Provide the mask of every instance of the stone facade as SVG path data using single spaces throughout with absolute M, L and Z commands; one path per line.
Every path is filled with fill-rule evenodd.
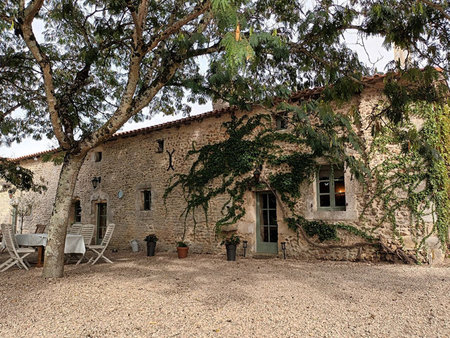
M 116 228 L 110 246 L 119 249 L 129 249 L 131 240 L 137 239 L 143 248 L 145 235 L 155 233 L 159 238 L 157 250 L 175 250 L 175 243 L 182 238 L 186 223 L 186 239 L 190 244 L 191 252 L 214 253 L 225 252 L 214 232 L 214 222 L 221 217 L 221 208 L 226 198 L 221 196 L 211 202 L 208 225 L 200 210 L 196 215 L 197 222 L 195 231 L 192 219 L 180 217 L 186 205 L 180 190 L 175 190 L 164 205 L 163 195 L 170 179 L 176 173 L 187 173 L 193 161 L 185 158 L 193 143 L 198 147 L 225 139 L 222 123 L 229 120 L 232 109 L 224 109 L 162 125 L 119 134 L 109 141 L 91 151 L 80 171 L 74 195 L 74 204 L 78 200 L 81 207 L 81 223 L 98 224 L 98 204 L 106 203 L 107 222 L 116 223 Z M 352 248 L 339 248 L 326 249 L 318 245 L 313 245 L 287 227 L 284 217 L 288 216 L 281 203 L 277 203 L 278 241 L 278 254 L 281 255 L 280 242 L 286 242 L 287 255 L 291 257 L 344 260 L 373 259 L 377 256 L 376 246 L 356 246 Z M 307 219 L 318 219 L 334 222 L 344 221 L 356 227 L 361 227 L 360 219 L 363 203 L 368 197 L 356 180 L 352 179 L 351 172 L 345 171 L 345 182 L 347 206 L 344 211 L 324 211 L 317 207 L 316 182 L 308 183 L 302 188 L 302 197 L 297 206 Z M 29 156 L 21 159 L 20 164 L 32 170 L 37 178 L 42 178 L 48 190 L 41 194 L 34 194 L 31 214 L 24 217 L 24 231 L 33 232 L 36 225 L 48 223 L 51 213 L 60 167 L 50 162 L 42 162 L 40 156 Z M 248 191 L 245 196 L 246 215 L 237 224 L 226 230 L 237 231 L 241 238 L 248 241 L 247 254 L 257 254 L 256 207 L 257 191 Z M 368 89 L 350 103 L 357 106 L 363 118 L 363 136 L 369 143 L 371 139 L 370 130 L 364 130 L 368 113 L 380 99 L 380 90 Z M 10 203 L 6 194 L 0 194 L 0 215 L 5 222 L 10 216 Z M 363 242 L 358 236 L 342 232 L 340 244 L 348 245 Z M 375 235 L 391 237 L 391 227 L 387 223 L 376 231 Z M 408 240 L 409 214 L 405 213 L 400 229 Z M 434 239 L 434 245 L 429 252 L 433 259 L 441 259 L 439 246 Z M 381 210 L 366 217 L 366 222 L 374 223 L 380 218 Z M 93 177 L 102 177 L 100 182 L 95 189 L 92 182 Z M 150 192 L 150 201 L 145 202 L 144 190 Z M 249 115 L 265 112 L 260 108 L 255 108 Z M 71 213 L 71 222 L 75 221 L 75 207 Z M 404 246 L 413 246 L 414 242 L 406 240 Z M 242 244 L 238 249 L 238 254 L 242 254 Z M 243 116 L 243 112 L 236 112 L 237 116 Z

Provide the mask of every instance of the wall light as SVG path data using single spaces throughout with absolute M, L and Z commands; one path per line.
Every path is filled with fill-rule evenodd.
M 258 184 L 260 179 L 261 173 L 261 172 L 259 168 L 256 168 L 254 172 L 253 173 L 254 180 L 256 184 Z
M 92 182 L 92 185 L 95 190 L 100 182 L 101 184 L 101 177 L 94 177 L 91 182 Z

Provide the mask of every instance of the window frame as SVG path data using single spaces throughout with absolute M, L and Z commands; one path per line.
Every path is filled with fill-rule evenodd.
M 316 192 L 317 210 L 340 211 L 346 211 L 347 205 L 348 205 L 347 200 L 347 191 L 345 181 L 345 170 L 343 164 L 342 167 L 334 165 L 327 164 L 323 164 L 318 167 L 317 174 L 316 185 L 317 194 Z M 343 177 L 345 202 L 345 206 L 336 206 L 335 181 L 336 181 L 334 173 L 335 169 L 342 169 L 344 173 Z M 330 176 L 328 180 L 320 180 L 320 170 L 324 167 L 329 167 Z M 320 206 L 320 197 L 326 195 L 330 195 L 330 206 Z M 320 183 L 324 182 L 329 182 L 330 186 L 329 193 L 320 193 Z
M 96 162 L 97 163 L 102 161 L 103 157 L 102 151 L 98 151 L 94 152 L 94 162 Z
M 157 144 L 157 148 L 156 153 L 163 153 L 164 151 L 164 139 L 160 139 L 156 140 Z
M 76 200 L 75 200 L 73 204 L 74 210 L 74 215 L 73 213 L 74 218 L 74 222 L 77 223 L 81 223 L 82 213 L 81 201 L 78 199 Z M 79 219 L 76 218 L 79 217 Z M 78 212 L 79 210 L 79 214 Z
M 152 209 L 152 191 L 149 189 L 145 189 L 141 190 L 141 200 L 142 202 L 141 207 L 141 211 L 151 211 Z M 148 202 L 148 208 L 146 208 L 146 193 L 150 194 L 149 195 Z
M 275 115 L 275 129 L 278 131 L 284 131 L 288 129 L 289 125 L 289 117 L 287 112 L 280 112 Z

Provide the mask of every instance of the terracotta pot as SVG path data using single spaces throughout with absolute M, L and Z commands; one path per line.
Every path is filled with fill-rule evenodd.
M 177 247 L 177 250 L 178 258 L 186 258 L 188 254 L 188 251 L 189 247 Z

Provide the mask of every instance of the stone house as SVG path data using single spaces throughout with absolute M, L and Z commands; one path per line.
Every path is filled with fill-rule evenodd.
M 70 222 L 92 223 L 96 225 L 96 240 L 100 240 L 108 221 L 117 225 L 110 247 L 120 249 L 129 249 L 131 240 L 137 239 L 143 248 L 145 236 L 154 232 L 159 238 L 157 250 L 175 251 L 175 242 L 180 241 L 186 228 L 186 239 L 190 244 L 191 252 L 216 253 L 224 252 L 214 231 L 214 222 L 221 217 L 221 208 L 226 198 L 219 196 L 211 202 L 207 221 L 199 211 L 195 228 L 191 218 L 179 218 L 186 206 L 182 192 L 176 189 L 164 202 L 163 195 L 172 176 L 177 173 L 188 173 L 193 161 L 185 156 L 195 142 L 197 148 L 224 139 L 224 123 L 230 119 L 231 113 L 237 116 L 267 113 L 264 108 L 255 107 L 251 112 L 241 112 L 234 108 L 225 108 L 159 125 L 116 134 L 113 138 L 91 151 L 80 171 L 73 200 Z M 324 244 L 298 235 L 289 228 L 285 220 L 285 211 L 271 189 L 253 190 L 246 191 L 244 198 L 247 214 L 235 224 L 223 229 L 229 233 L 237 232 L 243 240 L 248 240 L 247 255 L 266 254 L 282 255 L 281 243 L 286 242 L 286 252 L 289 257 L 344 260 L 375 259 L 379 254 L 377 246 L 360 244 L 366 242 L 353 233 L 339 230 L 340 244 L 330 241 Z M 344 222 L 358 228 L 363 227 L 360 217 L 368 194 L 353 177 L 349 170 L 331 173 L 324 162 L 323 169 L 312 182 L 305 182 L 298 205 L 307 220 L 323 220 L 331 223 Z M 36 178 L 41 179 L 48 188 L 43 194 L 26 193 L 32 198 L 30 214 L 23 216 L 23 232 L 33 232 L 36 224 L 46 224 L 50 218 L 60 167 L 52 162 L 43 162 L 41 157 L 49 151 L 15 159 L 23 166 L 32 170 Z M 363 126 L 368 123 L 368 115 L 381 98 L 382 75 L 364 79 L 373 85 L 348 103 L 357 106 L 361 114 Z M 403 250 L 413 250 L 416 244 L 410 229 L 410 215 L 404 212 L 397 227 L 403 236 Z M 0 217 L 3 222 L 18 222 L 11 215 L 11 199 L 5 191 L 0 194 Z M 441 260 L 443 256 L 437 237 L 433 233 L 426 241 L 426 249 L 430 260 Z M 374 237 L 392 238 L 392 227 L 384 224 L 373 232 Z M 319 91 L 315 89 L 301 92 L 293 96 L 293 101 L 300 101 L 315 96 Z M 376 224 L 382 209 L 365 218 L 365 224 Z M 369 144 L 372 137 L 369 130 L 362 127 L 362 136 Z M 434 219 L 430 216 L 425 219 L 427 228 L 432 229 Z M 273 128 L 283 128 L 282 123 L 274 117 Z M 334 189 L 321 191 L 321 185 L 332 184 Z M 242 244 L 238 249 L 238 254 L 242 254 Z M 16 192 L 13 199 L 21 195 Z

